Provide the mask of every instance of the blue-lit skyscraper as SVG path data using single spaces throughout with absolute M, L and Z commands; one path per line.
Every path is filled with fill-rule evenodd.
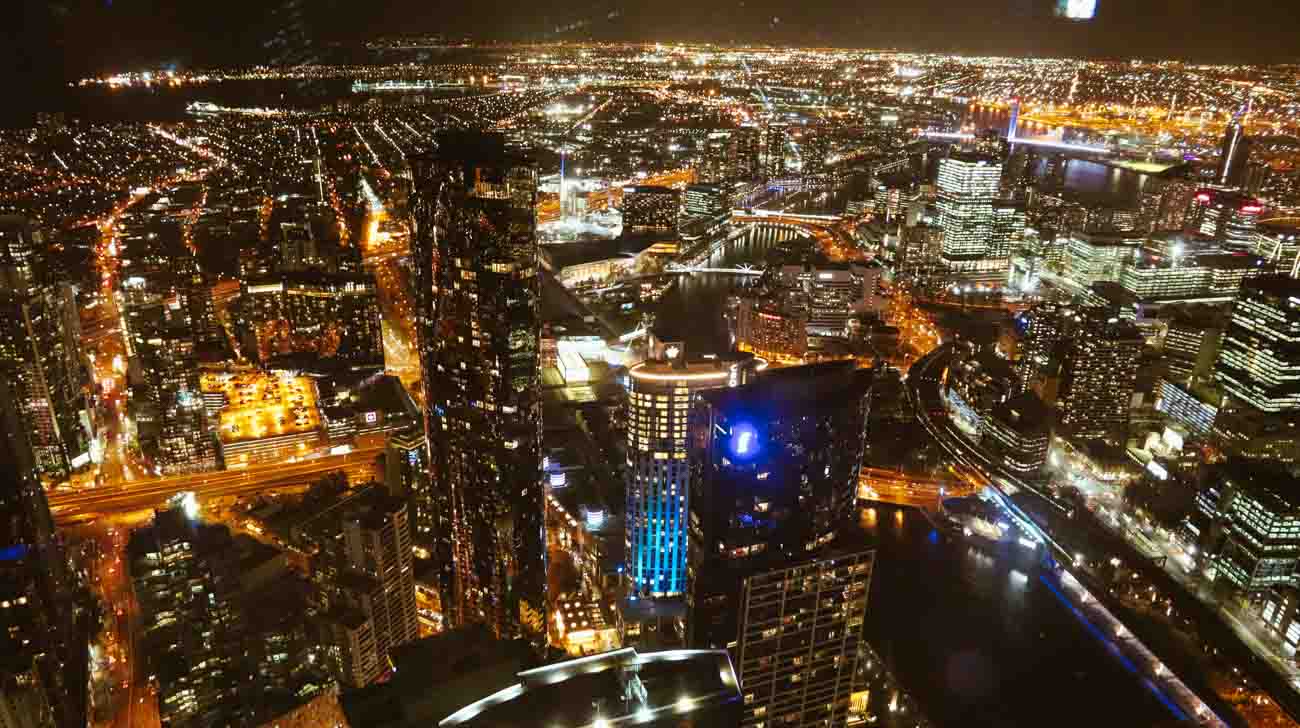
M 689 518 L 689 494 L 693 467 L 691 442 L 688 436 L 690 413 L 698 391 L 741 385 L 749 378 L 753 360 L 750 355 L 687 359 L 682 344 L 665 342 L 652 334 L 648 360 L 633 367 L 629 373 L 627 501 L 626 522 L 627 569 L 633 593 L 642 597 L 676 597 L 685 591 Z

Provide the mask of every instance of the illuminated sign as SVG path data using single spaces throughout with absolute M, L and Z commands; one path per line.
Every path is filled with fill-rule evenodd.
M 375 424 L 378 420 L 378 412 L 371 411 L 364 413 L 364 419 L 367 424 Z
M 746 422 L 735 424 L 731 429 L 730 452 L 736 458 L 742 460 L 754 457 L 759 449 L 759 438 L 758 433 L 754 426 Z

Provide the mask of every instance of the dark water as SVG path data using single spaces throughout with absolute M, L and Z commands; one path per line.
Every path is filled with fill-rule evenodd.
M 1064 189 L 1082 201 L 1088 203 L 1128 206 L 1135 204 L 1142 189 L 1151 182 L 1149 176 L 1126 170 L 1117 169 L 1085 159 L 1069 159 L 1064 173 Z M 996 129 L 1005 134 L 1011 118 L 1006 110 L 980 108 L 966 109 L 962 123 L 975 129 Z M 1021 120 L 1018 125 L 1017 135 L 1029 137 L 1050 135 L 1056 128 L 1031 121 Z M 1046 173 L 1046 157 L 1052 153 L 1047 150 L 1039 150 L 1038 174 L 1041 179 Z M 1077 129 L 1065 126 L 1064 133 L 1067 140 L 1071 139 Z
M 1041 581 L 1037 559 L 1017 546 L 985 547 L 940 539 L 920 513 L 879 506 L 863 512 L 863 525 L 876 540 L 878 552 L 868 611 L 868 631 L 871 642 L 938 726 L 1149 726 L 1172 720 L 1172 716 L 1137 680 L 1106 653 Z
M 868 632 L 880 655 L 889 662 L 901 682 L 938 726 L 1152 726 L 1172 717 L 1139 682 L 1107 654 L 1041 582 L 1037 561 L 1013 545 L 1009 550 L 981 550 L 962 543 L 944 543 L 918 513 L 877 506 L 873 516 L 864 511 L 863 524 L 879 549 L 871 593 Z M 729 350 L 731 341 L 721 309 L 739 277 L 712 274 L 683 277 L 661 302 L 657 318 L 685 338 L 688 350 L 702 352 Z M 713 257 L 712 268 L 762 261 L 779 242 L 771 232 L 762 232 L 736 239 Z

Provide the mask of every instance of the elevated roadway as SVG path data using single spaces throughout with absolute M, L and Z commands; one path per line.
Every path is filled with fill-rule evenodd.
M 174 495 L 183 492 L 194 492 L 199 499 L 254 494 L 270 488 L 309 484 L 334 471 L 344 471 L 353 482 L 375 478 L 374 460 L 384 449 L 383 445 L 355 449 L 347 454 L 321 457 L 290 463 L 279 462 L 259 463 L 240 469 L 113 482 L 99 487 L 49 493 L 48 502 L 57 522 L 66 523 L 88 515 L 127 512 L 159 507 Z

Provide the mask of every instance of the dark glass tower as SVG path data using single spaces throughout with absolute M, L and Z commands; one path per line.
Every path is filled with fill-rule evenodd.
M 37 472 L 38 462 L 27 433 L 31 431 L 18 404 L 12 376 L 0 377 L 0 580 L 0 659 L 0 701 L 6 701 L 9 714 L 22 724 L 25 719 L 35 725 L 78 726 L 86 725 L 86 645 L 84 635 L 77 627 L 72 578 L 62 547 L 55 537 L 54 525 Z
M 544 490 L 541 479 L 540 436 L 538 276 L 534 209 L 538 176 L 533 162 L 506 151 L 503 136 L 459 133 L 440 136 L 437 151 L 413 161 L 414 183 L 412 210 L 413 252 L 417 268 L 418 322 L 432 483 L 427 504 L 415 504 L 436 514 L 430 548 L 443 569 L 443 604 L 450 625 L 485 620 L 501 638 L 525 637 L 539 644 L 545 639 L 546 544 L 544 530 Z
M 863 719 L 871 682 L 868 650 L 862 633 L 874 556 L 853 521 L 873 373 L 849 361 L 775 370 L 742 387 L 701 392 L 692 425 L 695 438 L 707 443 L 700 476 L 692 481 L 691 495 L 690 646 L 731 649 L 739 674 L 746 709 L 740 725 L 852 725 Z

